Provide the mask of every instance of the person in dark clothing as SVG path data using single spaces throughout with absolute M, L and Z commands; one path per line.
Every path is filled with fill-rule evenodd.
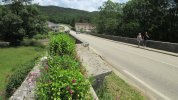
M 147 32 L 146 31 L 143 37 L 143 46 L 146 46 L 147 45 L 147 41 L 149 38 L 149 36 Z

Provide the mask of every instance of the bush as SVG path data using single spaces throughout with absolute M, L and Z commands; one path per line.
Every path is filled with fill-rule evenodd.
M 49 47 L 49 55 L 52 56 L 56 56 L 71 55 L 71 56 L 75 55 L 75 43 L 74 39 L 72 39 L 69 35 L 65 34 L 60 34 L 58 35 L 52 36 L 50 40 Z
M 48 60 L 48 63 L 42 70 L 41 78 L 38 80 L 37 85 L 37 92 L 36 92 L 38 100 L 91 100 L 91 96 L 89 92 L 90 88 L 90 84 L 88 80 L 86 80 L 84 76 L 81 73 L 79 69 L 80 65 L 80 64 L 75 58 L 75 52 L 76 54 L 75 47 L 75 41 L 67 35 L 65 34 L 60 34 L 58 35 L 52 36 L 49 45 L 49 52 L 50 56 Z
M 50 67 L 58 67 L 63 70 L 79 70 L 80 66 L 80 63 L 72 57 L 68 56 L 69 55 L 65 55 L 62 57 L 56 56 L 52 58 L 48 59 L 48 63 Z
M 30 39 L 25 39 L 25 40 L 21 42 L 21 46 L 33 46 L 43 48 L 45 48 L 45 46 L 40 42 L 36 40 Z
M 48 38 L 48 35 L 37 34 L 37 35 L 33 36 L 33 38 L 37 40 L 42 39 L 44 39 Z
M 38 100 L 62 100 L 60 99 L 65 100 L 86 100 L 89 95 L 90 83 L 86 80 L 85 79 L 81 73 L 77 71 L 61 70 L 55 67 L 52 68 L 50 68 L 50 73 L 49 71 L 47 76 L 47 74 L 43 74 L 42 78 L 39 80 L 37 92 Z
M 29 62 L 23 65 L 20 66 L 22 67 L 20 67 L 11 75 L 10 76 L 8 79 L 7 85 L 6 88 L 6 97 L 9 98 L 21 84 L 24 80 L 28 74 L 35 65 L 35 63 L 34 63 L 37 58 L 36 59 Z

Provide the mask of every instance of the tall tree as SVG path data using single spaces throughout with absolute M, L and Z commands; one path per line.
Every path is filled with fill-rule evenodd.
M 156 40 L 163 41 L 178 42 L 177 38 L 178 38 L 178 10 L 178 1 L 176 0 L 156 0 L 158 1 L 152 0 L 132 0 L 128 1 L 125 5 L 120 7 L 115 3 L 114 3 L 110 0 L 106 1 L 103 6 L 101 6 L 99 14 L 97 28 L 99 33 L 104 33 L 106 32 L 113 35 L 117 35 L 129 37 L 136 37 L 137 33 L 139 32 L 143 33 L 147 31 L 151 34 L 148 35 L 151 35 L 151 39 Z M 121 11 L 117 9 L 118 8 L 122 9 L 121 10 Z
M 122 13 L 121 10 L 122 12 L 121 8 L 122 6 L 120 4 L 112 2 L 113 1 L 109 0 L 105 2 L 104 2 L 103 6 L 100 7 L 99 9 L 100 9 L 98 21 L 97 29 L 99 33 L 104 33 L 108 34 L 112 32 L 112 33 L 116 35 L 117 33 L 118 19 L 119 21 L 118 16 L 122 15 L 119 13 Z
M 2 40 L 6 41 L 11 42 L 12 45 L 19 45 L 20 41 L 22 41 L 24 37 L 32 38 L 35 34 L 40 33 L 45 33 L 46 31 L 45 23 L 46 21 L 40 16 L 38 11 L 36 7 L 36 6 L 31 4 L 32 0 L 4 0 L 4 1 L 6 5 L 1 6 L 0 10 L 3 12 L 0 12 L 0 25 L 2 29 L 0 31 L 0 36 Z

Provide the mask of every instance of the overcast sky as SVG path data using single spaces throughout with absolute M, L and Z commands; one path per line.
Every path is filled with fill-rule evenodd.
M 108 1 L 106 0 L 34 0 L 35 3 L 39 3 L 41 5 L 53 5 L 67 8 L 71 8 L 83 10 L 90 11 L 94 11 L 98 10 L 98 8 L 102 5 L 104 1 Z M 118 2 L 123 3 L 129 0 L 111 0 L 114 2 Z

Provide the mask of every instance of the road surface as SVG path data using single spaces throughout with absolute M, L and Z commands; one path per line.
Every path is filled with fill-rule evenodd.
M 149 95 L 150 99 L 163 100 L 178 100 L 178 57 L 168 55 L 151 51 L 146 50 L 126 45 L 122 43 L 116 42 L 114 42 L 110 40 L 104 39 L 89 35 L 83 34 L 76 34 L 74 31 L 70 33 L 85 41 L 89 43 L 89 45 L 93 48 L 100 54 L 111 64 L 112 64 L 114 68 L 120 72 L 129 79 L 131 83 L 135 84 L 147 95 Z

